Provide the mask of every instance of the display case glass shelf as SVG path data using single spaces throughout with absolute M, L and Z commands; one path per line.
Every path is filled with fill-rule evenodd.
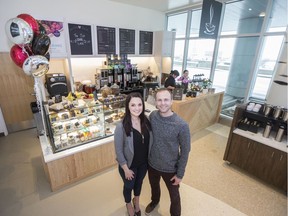
M 74 101 L 69 106 L 65 106 L 65 108 L 58 110 L 52 109 L 52 107 L 47 104 L 44 105 L 44 111 L 48 135 L 53 152 L 58 152 L 94 141 L 108 137 L 114 134 L 116 123 L 123 119 L 125 112 L 125 95 L 120 97 L 112 97 L 97 101 L 91 100 L 87 101 L 81 100 Z

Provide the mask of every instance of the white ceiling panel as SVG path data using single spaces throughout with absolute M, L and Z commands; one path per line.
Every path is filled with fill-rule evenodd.
M 172 10 L 174 10 L 178 8 L 182 8 L 187 6 L 200 3 L 203 0 L 109 0 L 115 2 L 127 4 L 140 7 L 146 8 L 158 11 L 165 12 Z

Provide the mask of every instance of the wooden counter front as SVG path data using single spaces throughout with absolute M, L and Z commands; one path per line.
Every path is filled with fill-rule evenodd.
M 217 93 L 209 94 L 205 94 L 198 96 L 194 98 L 185 98 L 184 100 L 178 101 L 174 100 L 172 106 L 172 110 L 180 116 L 184 120 L 189 124 L 190 132 L 192 134 L 217 122 L 218 122 L 220 114 L 224 93 L 225 92 L 219 92 Z
M 40 141 L 42 149 L 42 162 L 44 167 L 45 173 L 50 183 L 51 190 L 54 191 L 85 178 L 94 174 L 102 171 L 117 164 L 115 159 L 116 157 L 114 147 L 114 142 L 112 138 L 108 138 L 101 140 L 93 142 L 61 152 L 53 154 L 51 151 L 46 151 L 50 146 L 45 139 L 41 135 Z

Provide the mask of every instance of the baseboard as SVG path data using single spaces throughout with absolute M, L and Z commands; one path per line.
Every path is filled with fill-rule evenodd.
M 1 137 L 5 136 L 4 132 L 0 132 L 0 137 Z

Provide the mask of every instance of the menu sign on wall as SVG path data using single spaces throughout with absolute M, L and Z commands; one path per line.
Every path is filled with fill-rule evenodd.
M 91 55 L 93 54 L 92 47 L 92 36 L 91 27 L 90 25 L 74 24 L 68 23 L 69 37 L 70 43 L 71 55 Z
M 98 54 L 115 54 L 116 52 L 116 39 L 115 41 L 116 36 L 116 32 L 115 28 L 99 26 L 97 26 L 97 40 Z
M 140 39 L 139 42 L 139 54 L 153 54 L 153 32 L 145 31 L 140 31 L 139 34 Z
M 121 29 L 120 27 L 119 32 L 119 40 L 120 50 L 120 54 L 135 54 L 135 30 L 127 29 Z

